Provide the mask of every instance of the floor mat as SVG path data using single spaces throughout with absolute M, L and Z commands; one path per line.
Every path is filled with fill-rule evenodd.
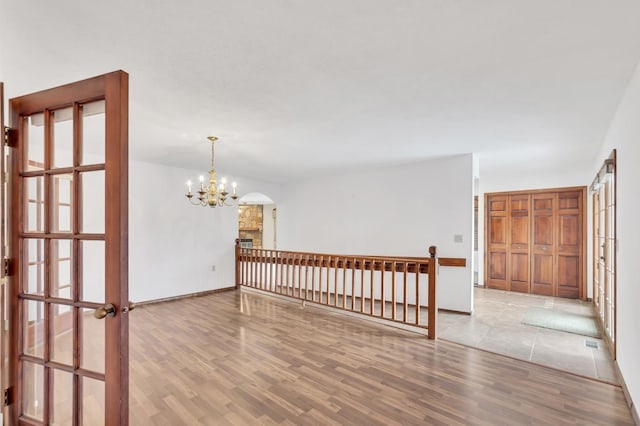
M 530 308 L 521 322 L 524 324 L 561 331 L 597 338 L 603 338 L 595 317 L 587 315 L 571 313 L 549 309 L 539 308 Z

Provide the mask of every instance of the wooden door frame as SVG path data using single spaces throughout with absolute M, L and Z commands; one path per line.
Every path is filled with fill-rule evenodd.
M 614 270 L 613 283 L 613 298 L 614 314 L 612 319 L 613 325 L 613 340 L 603 331 L 603 338 L 607 343 L 611 352 L 614 362 L 617 356 L 617 278 L 618 274 L 617 265 L 617 214 L 618 210 L 617 191 L 618 184 L 617 175 L 617 150 L 613 149 L 610 155 L 604 162 L 595 177 L 590 187 L 593 197 L 598 190 L 598 186 L 601 180 L 607 173 L 607 168 L 610 163 L 613 168 L 612 172 L 613 176 L 613 195 L 614 213 L 613 218 L 614 222 L 613 227 L 613 239 L 614 243 L 613 254 L 613 266 Z M 594 214 L 595 210 L 601 208 L 592 202 L 592 218 L 593 222 L 592 231 L 592 248 L 593 252 L 592 261 L 592 290 L 594 295 L 592 303 L 595 310 L 596 296 L 596 291 L 594 278 L 596 271 L 595 259 L 597 255 L 597 250 L 599 246 L 598 235 L 595 230 L 599 223 L 596 223 Z M 598 312 L 598 319 L 604 331 L 604 321 Z
M 579 287 L 579 300 L 587 300 L 587 282 L 588 270 L 587 247 L 587 228 L 588 224 L 587 217 L 588 213 L 587 190 L 587 186 L 576 186 L 574 187 L 567 187 L 525 190 L 494 192 L 484 193 L 484 229 L 483 233 L 484 237 L 484 251 L 483 255 L 484 269 L 483 277 L 485 286 L 488 281 L 488 275 L 489 269 L 487 252 L 488 252 L 489 207 L 488 202 L 489 198 L 493 196 L 530 195 L 553 192 L 565 192 L 582 191 L 582 222 L 581 226 L 582 230 L 582 269 L 580 273 L 582 282 Z
M 105 301 L 115 306 L 116 315 L 105 319 L 105 339 L 117 343 L 117 347 L 105 347 L 105 422 L 106 426 L 119 425 L 128 425 L 128 376 L 128 295 L 128 74 L 122 70 L 110 73 L 28 95 L 10 99 L 10 123 L 14 128 L 21 125 L 21 116 L 101 99 L 105 99 L 105 226 L 104 230 L 105 252 Z M 22 272 L 17 264 L 20 236 L 23 220 L 23 206 L 20 202 L 23 188 L 20 179 L 13 178 L 8 188 L 8 199 L 13 207 L 8 217 L 10 234 L 9 245 L 11 260 L 9 273 L 8 298 L 10 302 L 11 327 L 8 352 L 10 373 L 7 385 L 16 390 L 13 403 L 8 411 L 10 424 L 18 423 L 20 405 L 21 374 L 18 370 L 18 342 L 21 337 L 21 324 L 19 316 L 18 299 Z M 21 150 L 15 149 L 11 156 L 9 171 L 11 176 L 17 176 L 22 164 Z M 74 124 L 74 134 L 81 131 L 79 124 Z M 77 186 L 73 191 L 78 196 Z M 76 203 L 82 202 L 76 197 Z

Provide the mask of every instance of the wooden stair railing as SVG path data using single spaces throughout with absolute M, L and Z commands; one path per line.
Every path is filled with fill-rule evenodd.
M 242 248 L 236 238 L 235 253 L 235 268 L 236 288 L 243 286 L 344 310 L 427 329 L 429 339 L 436 339 L 437 310 L 436 289 L 437 265 L 465 266 L 466 260 L 446 258 L 445 262 L 438 262 L 435 245 L 429 248 L 430 257 L 392 257 L 345 255 Z M 420 315 L 426 311 L 426 323 Z

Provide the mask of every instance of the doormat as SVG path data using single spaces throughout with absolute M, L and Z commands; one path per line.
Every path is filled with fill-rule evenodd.
M 602 339 L 602 335 L 595 317 L 589 315 L 577 314 L 541 308 L 529 308 L 521 322 L 524 324 L 582 335 Z

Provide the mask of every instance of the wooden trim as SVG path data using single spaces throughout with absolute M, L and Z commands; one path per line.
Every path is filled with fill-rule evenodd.
M 588 217 L 588 189 L 585 185 L 582 190 L 582 200 L 583 202 L 582 211 L 582 270 L 581 277 L 582 283 L 579 291 L 581 300 L 587 301 L 588 289 L 588 265 L 589 261 L 588 256 Z
M 617 316 L 618 302 L 617 298 L 618 268 L 617 260 L 618 246 L 617 232 L 618 228 L 618 209 L 617 190 L 618 186 L 617 171 L 617 150 L 613 149 L 611 156 L 613 161 L 614 201 L 614 236 L 613 234 L 614 248 L 613 252 L 614 254 L 614 284 L 613 282 L 614 290 L 614 319 L 613 317 L 614 325 L 614 343 L 611 347 L 613 352 L 613 359 L 617 360 L 617 333 L 618 329 Z M 634 419 L 639 426 L 640 422 L 638 418 L 638 412 L 634 409 Z
M 487 196 L 512 195 L 526 195 L 531 194 L 531 195 L 543 193 L 556 192 L 569 192 L 578 191 L 586 188 L 586 186 L 576 186 L 572 187 L 551 188 L 541 189 L 522 190 L 512 191 L 507 191 L 497 192 L 485 193 L 485 202 Z M 486 209 L 486 203 L 485 206 Z
M 136 302 L 136 305 L 139 306 L 150 305 L 160 303 L 175 301 L 189 298 L 206 296 L 218 293 L 236 290 L 236 286 L 215 289 L 199 292 L 191 293 L 164 298 L 156 299 L 151 299 L 146 301 Z
M 467 263 L 466 258 L 438 258 L 438 262 L 439 266 L 452 267 L 466 267 Z
M 624 397 L 627 404 L 631 412 L 634 421 L 636 425 L 640 425 L 640 418 L 637 407 L 634 402 L 629 391 L 618 363 L 617 360 L 614 360 L 614 367 L 618 378 L 620 382 L 620 386 L 623 392 Z

